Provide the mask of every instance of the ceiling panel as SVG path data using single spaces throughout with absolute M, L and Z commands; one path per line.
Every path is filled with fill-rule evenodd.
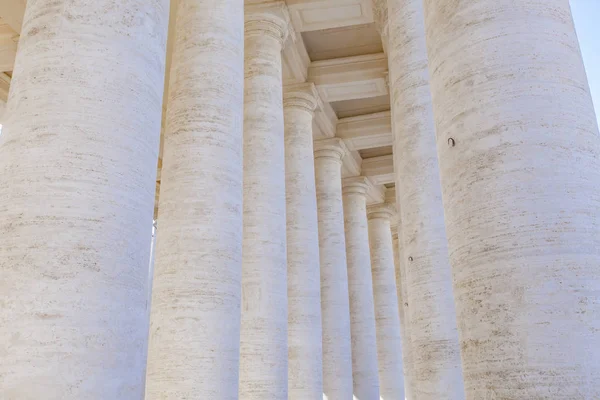
M 375 27 L 374 23 L 366 24 L 306 32 L 302 32 L 302 36 L 309 56 L 312 61 L 317 61 L 336 58 L 371 54 L 383 52 L 383 48 L 381 38 Z

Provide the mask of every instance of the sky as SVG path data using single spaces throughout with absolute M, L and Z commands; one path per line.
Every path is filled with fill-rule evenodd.
M 574 20 L 582 52 L 593 100 L 595 105 L 596 115 L 600 117 L 600 25 L 599 21 L 600 15 L 600 0 L 570 0 Z

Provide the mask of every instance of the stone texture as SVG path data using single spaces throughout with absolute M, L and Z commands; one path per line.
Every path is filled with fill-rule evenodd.
M 346 240 L 346 251 L 348 270 L 348 284 L 350 304 L 353 385 L 354 397 L 359 400 L 379 399 L 379 386 L 377 353 L 376 330 L 371 264 L 366 207 L 366 195 L 370 185 L 366 177 L 345 178 L 342 183 L 343 192 L 344 221 Z
M 396 174 L 396 185 L 401 212 L 404 256 L 407 260 L 406 269 L 407 291 L 411 324 L 415 391 L 414 396 L 421 400 L 459 400 L 464 398 L 460 354 L 450 266 L 444 224 L 444 210 L 442 201 L 436 150 L 435 131 L 428 78 L 427 61 L 422 4 L 422 0 L 390 0 L 388 4 L 389 32 L 388 42 L 389 72 L 394 138 L 394 159 Z
M 392 205 L 385 203 L 368 207 L 369 240 L 370 246 L 373 289 L 377 335 L 377 350 L 380 391 L 380 398 L 386 400 L 406 400 L 403 377 L 403 358 L 399 304 L 396 283 L 394 252 L 391 231 L 391 219 L 395 217 L 395 209 Z
M 288 283 L 288 372 L 289 400 L 321 399 L 323 391 L 321 302 L 318 223 L 317 211 L 312 128 L 313 114 L 319 103 L 319 97 L 313 84 L 302 84 L 285 88 L 284 99 L 286 192 Z
M 243 107 L 243 2 L 239 0 L 179 0 L 174 51 L 172 62 L 159 206 L 160 231 L 157 238 L 146 396 L 146 400 L 181 399 L 238 399 L 242 226 L 242 129 Z
M 315 173 L 318 215 L 319 245 L 321 272 L 321 298 L 323 333 L 323 399 L 333 400 L 352 399 L 353 394 L 352 373 L 352 355 L 350 331 L 350 319 L 348 285 L 341 176 L 342 159 L 348 152 L 341 139 L 334 138 L 315 141 Z
M 28 1 L 10 92 L 7 115 L 0 140 L 0 272 L 0 397 L 5 400 L 60 399 L 95 399 L 138 400 L 143 398 L 144 369 L 147 332 L 147 280 L 163 85 L 168 9 L 167 0 L 98 0 L 94 2 L 79 0 L 32 1 Z
M 288 399 L 287 288 L 285 172 L 284 121 L 283 114 L 281 49 L 287 34 L 288 24 L 285 6 L 282 1 L 264 6 L 246 7 L 245 39 L 244 140 L 244 173 L 242 305 L 240 379 L 240 400 Z
M 600 178 L 600 143 L 589 90 L 568 2 L 563 0 L 483 1 L 472 3 L 443 0 L 425 0 L 425 12 L 433 98 L 448 239 L 456 290 L 456 305 L 460 330 L 467 399 L 600 399 L 600 315 L 598 266 L 600 262 L 600 198 L 597 191 Z M 449 139 L 454 139 L 454 148 L 448 145 Z
M 401 235 L 401 224 L 396 222 L 395 226 L 392 226 L 392 239 L 394 252 L 395 280 L 397 293 L 398 305 L 402 342 L 402 356 L 404 379 L 405 400 L 414 400 L 414 366 L 412 360 L 412 340 L 410 332 L 410 315 L 408 311 L 409 303 L 404 300 L 408 298 L 406 292 L 405 265 L 403 264 L 404 260 L 402 248 L 402 242 L 398 240 Z M 398 221 L 398 212 L 395 217 Z

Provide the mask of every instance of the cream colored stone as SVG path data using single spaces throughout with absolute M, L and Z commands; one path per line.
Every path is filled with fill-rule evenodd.
M 568 1 L 558 0 L 485 0 L 472 3 L 441 0 L 425 0 L 425 14 L 438 147 L 449 246 L 456 287 L 456 302 L 461 340 L 467 399 L 600 399 L 600 307 L 598 297 L 600 282 L 600 198 L 597 191 L 600 178 L 600 138 Z
M 460 353 L 455 314 L 451 272 L 444 223 L 444 210 L 442 201 L 436 150 L 435 131 L 428 80 L 427 61 L 421 0 L 388 0 L 388 8 L 390 86 L 394 135 L 394 161 L 396 173 L 396 188 L 401 209 L 403 250 L 406 263 L 407 292 L 410 314 L 414 373 L 415 397 L 421 400 L 459 400 L 464 398 Z
M 352 375 L 352 362 L 348 284 L 341 177 L 342 159 L 348 151 L 340 138 L 315 141 L 315 173 L 318 215 L 319 244 L 321 273 L 321 299 L 323 334 L 323 400 L 352 399 L 353 392 Z
M 159 207 L 160 230 L 157 239 L 148 364 L 146 400 L 181 399 L 238 399 L 241 280 L 243 65 L 243 4 L 241 0 L 179 0 L 167 115 Z
M 395 276 L 394 252 L 391 231 L 391 219 L 395 217 L 395 208 L 387 203 L 368 207 L 369 236 L 376 326 L 377 332 L 377 349 L 380 391 L 380 398 L 386 400 L 405 400 L 401 328 L 398 297 Z
M 342 183 L 343 191 L 344 221 L 346 240 L 346 250 L 348 270 L 348 282 L 350 305 L 351 335 L 352 345 L 352 365 L 354 398 L 359 399 L 379 399 L 379 384 L 377 354 L 376 329 L 370 254 L 366 205 L 366 196 L 370 185 L 366 177 L 345 178 Z
M 407 289 L 405 275 L 405 268 L 402 247 L 402 242 L 398 240 L 401 235 L 401 223 L 396 222 L 392 227 L 392 238 L 394 253 L 395 279 L 397 293 L 399 316 L 401 329 L 402 345 L 402 356 L 404 379 L 405 400 L 415 400 L 414 394 L 414 366 L 412 360 L 412 340 L 410 332 L 410 314 L 408 311 L 409 304 L 404 300 L 408 298 L 406 293 Z M 397 212 L 396 219 L 399 220 Z
M 157 156 L 159 139 L 168 13 L 168 1 L 110 0 L 56 0 L 52 1 L 30 1 L 25 17 L 0 144 L 0 395 L 3 400 L 64 399 L 94 399 L 139 400 L 143 398 L 145 352 L 148 326 L 146 309 L 148 269 Z
M 282 74 L 281 51 L 289 26 L 284 2 L 246 8 L 245 38 L 244 143 L 244 174 L 242 304 L 240 379 L 240 400 L 288 399 L 287 285 L 286 236 L 286 209 L 284 143 L 284 124 L 282 92 Z
M 318 222 L 317 211 L 312 128 L 313 114 L 319 105 L 318 94 L 313 84 L 303 84 L 285 88 L 284 98 L 286 194 L 288 282 L 288 369 L 289 400 L 321 399 L 323 391 L 321 302 Z

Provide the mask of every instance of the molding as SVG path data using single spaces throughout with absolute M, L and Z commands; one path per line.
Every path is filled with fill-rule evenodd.
M 363 195 L 366 197 L 368 192 L 371 190 L 372 184 L 368 178 L 364 176 L 355 176 L 355 177 L 342 178 L 342 194 L 358 194 Z
M 388 68 L 387 58 L 384 53 L 373 54 L 312 62 L 308 69 L 308 80 L 316 84 L 323 100 L 329 102 L 383 96 L 389 93 L 385 78 Z
M 357 176 L 361 174 L 362 165 L 362 159 L 360 155 L 357 151 L 348 151 L 347 156 L 343 159 L 342 172 L 342 178 L 346 178 L 353 177 Z
M 282 57 L 283 81 L 283 85 L 305 82 L 308 78 L 308 68 L 310 61 L 302 36 L 294 34 L 288 36 L 283 48 Z
M 313 121 L 313 139 L 315 140 L 327 138 L 331 138 L 336 136 L 336 132 L 338 123 L 338 119 L 336 114 L 329 102 L 322 102 L 321 112 L 315 114 Z
M 372 23 L 374 20 L 371 0 L 287 0 L 291 18 L 298 32 L 310 31 L 335 28 L 353 25 Z
M 283 91 L 283 101 L 284 109 L 287 107 L 297 107 L 303 109 L 308 112 L 312 113 L 316 111 L 320 111 L 322 108 L 322 101 L 313 83 L 302 83 L 300 84 L 296 84 L 284 86 Z
M 383 156 L 366 159 L 362 161 L 362 174 L 372 179 L 374 184 L 379 185 L 383 185 L 393 183 L 395 182 L 395 177 L 393 165 L 393 155 L 386 155 Z
M 385 219 L 391 222 L 396 219 L 396 209 L 394 205 L 387 202 L 382 202 L 384 203 L 372 204 L 367 207 L 367 215 L 369 220 L 374 219 Z
M 355 117 L 343 118 L 338 121 L 337 128 L 337 136 L 341 137 L 346 143 L 350 151 L 389 146 L 393 145 L 393 140 L 391 122 L 391 115 L 390 111 L 376 113 L 363 115 Z
M 320 157 L 331 158 L 337 161 L 342 165 L 342 161 L 348 153 L 348 151 L 342 139 L 336 138 L 330 138 L 328 139 L 317 140 L 313 142 L 314 150 L 314 155 L 315 159 Z
M 256 36 L 268 35 L 280 41 L 283 51 L 284 45 L 289 38 L 295 41 L 296 34 L 290 19 L 290 16 L 286 5 L 284 1 L 273 1 L 275 2 L 245 4 L 244 11 L 245 23 L 244 30 L 245 38 Z

